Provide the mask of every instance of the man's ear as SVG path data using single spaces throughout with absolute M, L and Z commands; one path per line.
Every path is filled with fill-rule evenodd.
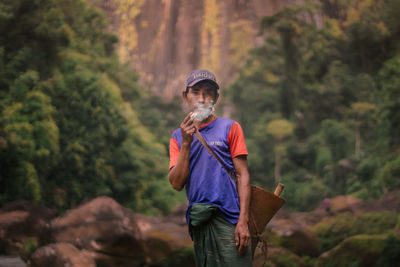
M 219 94 L 217 90 L 215 93 L 214 104 L 216 104 L 218 100 L 219 96 Z
M 182 91 L 182 97 L 184 101 L 187 101 L 187 95 L 188 91 L 186 90 L 184 91 Z

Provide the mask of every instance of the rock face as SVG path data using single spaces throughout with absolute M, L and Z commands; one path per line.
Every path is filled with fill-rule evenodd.
M 61 266 L 70 266 L 74 267 L 87 266 L 119 267 L 194 266 L 193 247 L 185 221 L 186 204 L 177 207 L 168 217 L 153 217 L 135 213 L 125 208 L 109 197 L 100 197 L 71 210 L 59 217 L 54 218 L 54 213 L 48 209 L 25 202 L 17 202 L 5 205 L 0 211 L 0 254 L 19 255 L 32 267 Z M 356 266 L 372 266 L 383 249 L 386 237 L 381 230 L 388 225 L 388 232 L 398 235 L 399 224 L 397 215 L 400 192 L 394 192 L 377 201 L 362 202 L 340 196 L 331 201 L 338 207 L 331 213 L 327 213 L 322 207 L 310 212 L 289 212 L 281 209 L 267 226 L 267 230 L 263 233 L 262 238 L 266 238 L 268 246 L 268 263 L 278 266 L 309 266 L 308 259 L 313 258 L 321 267 L 334 263 L 338 266 L 344 266 L 348 263 L 361 264 Z M 332 232 L 329 227 L 326 237 L 316 230 L 315 226 L 328 220 L 346 218 L 343 216 L 364 216 L 368 231 L 356 236 L 348 231 Z M 323 250 L 329 250 L 320 256 L 324 239 L 332 243 L 332 237 L 341 235 L 340 240 L 334 245 Z M 264 261 L 261 245 L 256 251 L 254 265 L 259 267 Z M 363 212 L 377 211 L 387 211 L 382 213 L 363 215 Z M 384 216 L 383 223 L 378 223 L 378 216 Z M 393 221 L 390 225 L 386 223 L 389 219 Z M 371 231 L 371 227 L 379 229 Z M 318 240 L 316 233 L 320 235 Z
M 32 255 L 28 266 L 35 267 L 50 267 L 59 266 L 82 267 L 96 267 L 94 260 L 88 255 L 84 252 L 82 252 L 75 247 L 69 243 L 58 243 L 56 244 L 52 244 L 45 246 L 41 247 L 35 251 L 36 252 Z
M 174 211 L 170 216 L 163 218 L 152 217 L 134 213 L 130 210 L 123 207 L 114 200 L 108 197 L 100 197 L 71 210 L 62 216 L 51 219 L 54 214 L 46 208 L 23 202 L 24 205 L 13 203 L 5 205 L 0 212 L 0 245 L 7 248 L 0 251 L 1 254 L 16 255 L 23 252 L 23 258 L 28 261 L 30 266 L 72 266 L 76 267 L 85 266 L 106 266 L 111 267 L 116 266 L 120 267 L 151 266 L 164 258 L 173 257 L 183 249 L 193 246 L 188 234 L 186 224 L 181 221 L 185 210 L 183 206 Z
M 101 254 L 117 257 L 127 257 L 128 261 L 138 263 L 145 262 L 146 250 L 144 242 L 144 238 L 141 232 L 132 212 L 118 204 L 115 200 L 107 197 L 99 197 L 68 212 L 63 216 L 54 219 L 51 223 L 51 231 L 53 242 L 65 242 L 70 243 L 78 248 L 96 252 L 95 257 L 99 256 L 104 261 L 105 259 L 101 257 Z
M 54 219 L 51 223 L 51 229 L 54 242 L 68 242 L 79 248 L 90 252 L 92 257 L 103 266 L 140 266 L 147 262 L 156 262 L 181 249 L 192 244 L 187 232 L 186 226 L 179 225 L 172 222 L 166 221 L 162 218 L 152 217 L 136 214 L 120 205 L 113 199 L 106 197 L 99 197 L 75 209 L 68 212 L 63 216 Z
M 248 50 L 263 42 L 263 37 L 259 35 L 259 20 L 266 15 L 272 15 L 286 6 L 301 2 L 302 0 L 164 0 L 139 1 L 102 0 L 97 2 L 99 7 L 106 11 L 110 24 L 109 29 L 118 36 L 120 41 L 117 50 L 121 61 L 131 63 L 133 68 L 138 70 L 140 75 L 140 82 L 145 85 L 150 85 L 157 94 L 170 97 L 179 93 L 184 87 L 184 82 L 187 75 L 194 68 L 207 68 L 215 72 L 222 86 L 226 86 L 234 78 L 236 70 L 245 62 Z

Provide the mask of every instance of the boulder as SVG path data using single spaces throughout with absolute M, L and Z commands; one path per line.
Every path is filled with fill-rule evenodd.
M 92 252 L 91 254 L 95 259 L 103 262 L 112 257 L 125 259 L 130 262 L 132 266 L 138 265 L 146 261 L 146 257 L 148 253 L 143 235 L 140 228 L 136 222 L 133 212 L 128 209 L 123 207 L 110 197 L 99 197 L 93 200 L 67 212 L 66 214 L 51 221 L 51 231 L 54 242 L 62 242 L 72 244 L 78 248 Z M 107 266 L 115 266 L 111 261 Z M 102 254 L 106 254 L 103 258 Z
M 324 253 L 319 257 L 318 262 L 318 266 L 327 266 L 328 263 L 330 267 L 331 266 L 355 266 L 364 267 L 374 266 L 378 259 L 384 245 L 386 237 L 386 235 L 358 235 L 347 238 L 338 245 L 334 248 Z
M 183 225 L 185 226 L 187 225 L 186 220 L 186 213 L 188 204 L 187 203 L 183 203 L 175 207 L 175 209 L 167 216 L 165 218 L 166 221 L 174 223 L 179 225 Z
M 267 229 L 277 235 L 281 237 L 280 245 L 289 250 L 299 255 L 317 256 L 320 254 L 320 250 L 318 238 L 315 232 L 314 232 L 307 227 L 292 220 L 286 219 L 278 219 L 276 218 L 267 225 Z
M 143 234 L 146 245 L 150 252 L 149 257 L 152 262 L 156 262 L 169 256 L 181 250 L 186 247 L 189 247 L 193 245 L 192 241 L 189 235 L 187 225 L 177 224 L 174 219 L 171 223 L 168 219 L 147 216 L 139 214 L 135 214 L 135 220 Z
M 64 266 L 67 267 L 96 267 L 96 263 L 85 251 L 81 251 L 69 243 L 57 243 L 55 244 L 51 244 L 38 248 L 33 254 L 28 262 L 28 266 L 33 267 L 53 267 L 55 266 L 60 267 Z
M 298 266 L 300 267 L 307 266 L 299 256 L 292 252 L 282 247 L 276 246 L 269 244 L 267 250 L 267 255 L 266 266 L 276 266 L 287 267 Z M 263 253 L 261 249 L 257 248 L 255 254 L 253 262 L 253 266 L 264 266 L 265 258 Z
M 331 204 L 331 211 L 335 213 L 346 212 L 348 211 L 352 212 L 353 210 L 353 206 L 356 204 L 361 202 L 361 200 L 351 196 L 338 196 L 336 197 L 335 197 L 330 200 Z
M 189 236 L 186 225 L 178 224 L 176 222 L 178 215 L 164 218 L 154 217 L 137 214 L 128 209 L 123 207 L 114 200 L 107 197 L 100 197 L 67 212 L 66 214 L 51 221 L 52 242 L 64 242 L 71 243 L 79 249 L 86 250 L 89 255 L 94 258 L 97 264 L 103 266 L 137 266 L 156 262 L 166 258 L 173 254 L 178 252 L 184 248 L 192 246 L 192 242 Z

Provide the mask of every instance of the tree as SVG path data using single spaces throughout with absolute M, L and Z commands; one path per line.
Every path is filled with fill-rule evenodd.
M 276 144 L 274 149 L 275 151 L 275 180 L 277 184 L 280 182 L 280 161 L 281 155 L 284 150 L 284 146 L 282 142 L 284 141 L 284 139 L 293 133 L 293 124 L 290 122 L 284 119 L 280 119 L 276 120 L 273 120 L 267 124 L 267 133 L 273 136 L 277 142 L 279 144 Z
M 354 102 L 356 103 L 352 103 L 352 110 L 355 114 L 356 118 L 356 126 L 355 147 L 355 152 L 356 156 L 360 156 L 361 136 L 360 130 L 362 122 L 365 117 L 370 112 L 374 111 L 376 108 L 375 104 L 366 102 Z
M 140 103 L 144 98 L 143 89 L 137 83 L 138 77 L 125 65 L 119 64 L 113 47 L 118 39 L 106 31 L 107 24 L 104 15 L 84 0 L 70 1 L 65 0 L 15 1 L 5 0 L 0 6 L 0 112 L 0 204 L 20 198 L 35 201 L 62 210 L 75 206 L 85 199 L 105 195 L 113 197 L 122 204 L 139 212 L 156 214 L 167 213 L 180 199 L 167 184 L 168 159 L 165 147 L 141 121 L 139 117 L 142 112 Z

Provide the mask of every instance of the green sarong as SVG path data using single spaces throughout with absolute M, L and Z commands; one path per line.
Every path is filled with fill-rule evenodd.
M 194 243 L 196 267 L 251 267 L 251 250 L 249 246 L 246 253 L 240 254 L 238 252 L 238 248 L 235 244 L 235 238 L 234 234 L 236 226 L 223 218 L 217 207 L 206 204 L 193 204 L 190 210 L 190 227 Z

